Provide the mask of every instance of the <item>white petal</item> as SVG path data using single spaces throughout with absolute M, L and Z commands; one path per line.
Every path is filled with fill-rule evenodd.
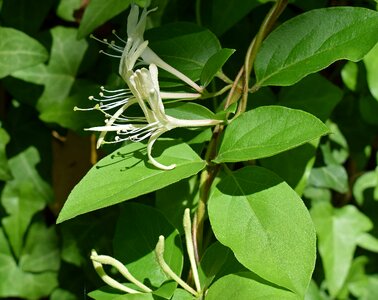
M 160 163 L 155 160 L 152 156 L 151 151 L 152 153 L 152 148 L 158 137 L 167 131 L 166 129 L 163 129 L 158 131 L 150 137 L 147 147 L 147 153 L 150 163 L 154 165 L 156 167 L 163 170 L 171 170 L 175 168 L 176 166 L 176 164 L 174 164 L 167 166 Z

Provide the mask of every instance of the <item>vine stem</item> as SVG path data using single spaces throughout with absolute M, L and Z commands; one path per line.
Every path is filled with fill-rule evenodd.
M 244 112 L 247 104 L 249 89 L 249 79 L 257 53 L 261 46 L 262 41 L 271 30 L 274 24 L 287 5 L 288 0 L 278 0 L 266 16 L 255 38 L 252 40 L 245 57 L 245 62 L 239 71 L 232 85 L 224 106 L 225 111 L 231 105 L 236 102 L 241 98 L 238 109 L 235 117 Z M 206 169 L 202 171 L 200 178 L 199 195 L 199 202 L 195 217 L 196 223 L 193 229 L 193 235 L 195 238 L 194 245 L 197 261 L 200 258 L 203 250 L 203 237 L 204 223 L 206 215 L 206 207 L 209 196 L 211 186 L 219 170 L 220 166 L 212 163 L 212 161 L 216 156 L 216 151 L 219 139 L 224 129 L 224 125 L 217 125 L 214 129 L 212 137 L 210 141 L 205 155 L 205 159 L 207 163 Z M 253 90 L 257 91 L 258 87 Z

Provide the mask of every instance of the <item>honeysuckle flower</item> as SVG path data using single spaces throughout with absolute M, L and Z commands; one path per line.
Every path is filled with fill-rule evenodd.
M 222 122 L 221 120 L 212 119 L 190 120 L 180 119 L 172 117 L 166 114 L 163 103 L 158 80 L 158 70 L 155 64 L 151 64 L 148 69 L 144 68 L 134 71 L 129 71 L 128 75 L 125 79 L 133 96 L 123 103 L 121 107 L 107 120 L 105 126 L 92 127 L 86 130 L 99 131 L 101 132 L 98 144 L 107 143 L 114 143 L 128 141 L 138 142 L 148 138 L 147 153 L 150 162 L 158 168 L 165 170 L 173 169 L 176 165 L 166 166 L 156 161 L 152 156 L 152 148 L 157 139 L 164 133 L 175 128 L 182 127 L 190 127 L 211 126 L 216 125 Z M 128 117 L 124 114 L 127 108 L 137 102 L 143 113 L 144 117 Z M 105 141 L 104 138 L 107 132 L 115 132 L 116 135 L 113 141 Z
M 128 76 L 128 72 L 134 69 L 134 67 L 138 65 L 138 59 L 143 60 L 139 63 L 150 65 L 148 64 L 154 64 L 172 74 L 186 83 L 200 93 L 202 92 L 202 88 L 188 77 L 161 59 L 152 49 L 148 47 L 148 41 L 144 41 L 144 33 L 146 25 L 147 15 L 151 12 L 157 9 L 146 10 L 145 7 L 139 15 L 139 7 L 132 3 L 127 22 L 127 34 L 128 36 L 126 41 L 121 38 L 113 31 L 113 33 L 120 42 L 124 44 L 123 46 L 116 45 L 115 41 L 109 41 L 105 39 L 99 41 L 107 45 L 116 52 L 121 53 L 120 55 L 115 55 L 103 52 L 104 53 L 110 56 L 120 58 L 119 73 L 125 81 Z

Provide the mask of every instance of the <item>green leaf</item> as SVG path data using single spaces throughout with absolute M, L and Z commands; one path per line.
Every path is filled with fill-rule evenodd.
M 123 263 L 125 264 L 128 269 L 138 280 L 147 284 L 154 290 L 165 282 L 170 280 L 162 270 L 156 259 L 155 251 L 154 251 L 160 235 L 165 236 L 165 249 L 164 256 L 167 263 L 176 274 L 180 276 L 183 264 L 183 258 L 180 239 L 178 231 L 174 228 L 160 212 L 151 207 L 135 203 L 128 203 L 123 206 L 117 226 L 113 242 L 114 256 Z M 173 284 L 170 289 L 166 291 L 165 297 L 171 297 L 177 285 Z
M 347 277 L 358 241 L 363 234 L 372 228 L 372 224 L 368 217 L 357 210 L 354 206 L 348 205 L 341 208 L 333 208 L 328 202 L 313 202 L 316 203 L 311 210 L 311 215 L 315 225 L 318 237 L 318 249 L 324 266 L 327 287 L 332 298 L 336 297 L 340 291 Z
M 366 279 L 359 282 L 354 283 L 351 289 L 354 295 L 360 300 L 374 300 L 378 298 L 378 276 L 374 275 L 376 276 L 367 276 L 367 278 Z
M 252 9 L 260 4 L 258 0 L 235 0 L 231 1 L 225 0 L 213 0 L 210 12 L 206 16 L 204 20 L 209 28 L 217 35 L 220 36 L 249 13 Z
M 195 103 L 187 102 L 175 102 L 177 103 L 168 104 L 166 105 L 165 110 L 167 114 L 173 117 L 181 119 L 193 120 L 204 119 L 215 119 L 215 114 L 207 108 L 204 106 Z
M 362 59 L 367 52 L 377 43 L 378 37 L 376 33 L 378 29 L 378 12 L 369 9 L 357 7 L 333 7 L 313 10 L 295 17 L 284 23 L 271 33 L 263 43 L 256 58 L 255 67 L 257 86 L 276 85 L 292 85 L 310 73 L 314 73 L 328 66 L 337 60 L 344 59 L 355 61 Z
M 368 85 L 371 93 L 378 102 L 378 42 L 373 49 L 364 57 L 364 63 L 366 68 Z
M 149 45 L 162 59 L 188 76 L 193 80 L 198 80 L 205 65 L 209 58 L 221 49 L 220 44 L 215 35 L 208 30 L 191 23 L 173 23 L 146 31 L 144 39 L 149 40 Z M 172 78 L 166 72 L 162 71 L 158 74 L 164 77 Z
M 82 1 L 80 0 L 60 0 L 59 4 L 57 8 L 57 15 L 61 18 L 67 21 L 75 21 L 74 12 L 80 8 Z
M 378 239 L 371 235 L 367 233 L 360 235 L 360 237 L 358 239 L 357 243 L 359 247 L 366 249 L 373 252 L 378 252 Z
M 236 50 L 232 49 L 223 48 L 209 58 L 204 67 L 201 74 L 200 79 L 201 84 L 205 87 L 211 82 L 218 72 L 226 62 L 229 58 L 235 51 Z
M 209 216 L 212 228 L 218 240 L 223 244 L 232 249 L 239 262 L 262 278 L 294 292 L 299 296 L 303 297 L 310 281 L 315 261 L 315 231 L 307 210 L 299 196 L 281 179 L 272 172 L 260 167 L 246 167 L 233 173 L 222 179 L 210 197 L 208 207 Z
M 344 66 L 341 71 L 341 75 L 343 82 L 347 88 L 351 90 L 352 91 L 357 91 L 358 85 L 358 78 L 359 68 L 357 63 L 350 61 L 348 61 Z
M 195 299 L 192 294 L 183 289 L 176 289 L 173 295 L 172 300 L 193 300 Z
M 0 27 L 0 34 L 1 38 L 0 43 L 0 78 L 7 76 L 18 70 L 24 69 L 42 63 L 47 60 L 48 54 L 45 48 L 38 42 L 24 33 L 15 29 Z
M 112 205 L 157 190 L 180 180 L 196 174 L 205 167 L 205 163 L 190 147 L 185 144 L 167 140 L 163 140 L 156 143 L 153 153 L 162 164 L 169 164 L 174 163 L 177 165 L 175 169 L 168 171 L 161 170 L 154 167 L 148 162 L 146 153 L 145 144 L 139 143 L 131 143 L 115 151 L 111 154 L 99 161 L 87 174 L 72 191 L 67 200 L 58 218 L 58 223 L 84 213 Z
M 60 264 L 60 252 L 57 235 L 54 226 L 47 228 L 45 224 L 41 223 L 33 223 L 28 233 L 19 263 L 20 268 L 25 272 L 32 272 L 36 273 L 48 271 L 58 271 Z
M 376 116 L 378 115 L 378 101 L 373 97 L 369 94 L 368 95 L 364 95 L 360 97 L 359 102 L 359 109 L 361 116 L 364 121 L 370 125 L 378 126 L 378 121 Z
M 215 160 L 217 162 L 235 162 L 268 157 L 296 147 L 328 133 L 328 129 L 320 120 L 308 113 L 301 111 L 278 106 L 266 106 L 244 113 L 236 119 L 226 128 L 224 138 L 221 144 L 218 155 Z
M 129 0 L 109 0 L 105 1 L 99 0 L 91 0 L 85 10 L 82 21 L 81 21 L 77 36 L 80 39 L 91 33 L 95 29 L 123 11 L 128 7 L 131 1 Z
M 250 272 L 240 272 L 242 273 L 231 274 L 223 277 L 214 283 L 209 289 L 206 298 L 208 300 L 230 299 L 247 300 L 269 299 L 292 300 L 298 300 L 302 298 L 293 293 L 280 287 L 270 284 L 270 283 L 260 279 L 257 276 Z
M 34 214 L 44 208 L 46 204 L 44 199 L 36 192 L 35 187 L 31 181 L 22 181 L 12 180 L 7 183 L 2 193 L 1 202 L 8 216 L 2 218 L 1 220 L 4 230 L 8 236 L 13 250 L 17 258 L 19 258 L 21 251 L 23 247 L 24 235 L 29 225 Z
M 45 88 L 42 95 L 39 99 L 37 104 L 37 108 L 41 113 L 40 118 L 46 122 L 56 122 L 54 118 L 50 119 L 51 111 L 55 111 L 61 107 L 69 94 L 77 73 L 80 64 L 87 48 L 87 43 L 85 40 L 77 41 L 76 36 L 77 30 L 72 28 L 56 27 L 51 30 L 53 42 L 51 50 L 51 54 L 49 62 L 47 66 L 43 64 L 16 72 L 12 75 L 17 78 L 30 82 L 38 84 L 43 84 Z
M 28 182 L 32 185 L 34 190 L 33 194 L 44 200 L 45 203 L 47 203 L 53 199 L 53 193 L 51 187 L 39 174 L 36 168 L 37 165 L 42 163 L 39 153 L 36 148 L 31 146 L 14 156 L 8 161 L 14 177 L 14 181 L 21 182 Z
M 98 125 L 99 120 L 103 119 L 103 114 L 99 111 L 74 111 L 74 107 L 86 108 L 93 104 L 88 100 L 88 96 L 91 95 L 98 94 L 99 87 L 93 83 L 83 80 L 75 80 L 70 93 L 65 99 L 55 104 L 55 108 L 45 110 L 41 116 L 42 119 L 46 121 L 57 123 L 63 127 L 78 131 Z
M 334 190 L 340 193 L 345 193 L 349 190 L 348 181 L 348 175 L 344 167 L 340 165 L 328 165 L 328 166 L 317 168 L 312 169 L 310 175 L 309 180 L 309 184 L 316 187 L 329 188 Z
M 10 170 L 9 168 L 8 161 L 6 155 L 6 146 L 9 142 L 10 138 L 8 134 L 4 129 L 0 127 L 0 180 L 4 181 L 12 179 L 12 175 Z
M 324 122 L 329 118 L 333 110 L 342 98 L 343 94 L 342 90 L 320 75 L 318 74 L 312 74 L 294 85 L 289 87 L 282 88 L 282 89 L 279 95 L 279 100 L 278 104 L 286 107 L 303 110 L 314 115 Z
M 1 227 L 0 230 L 0 297 L 11 298 L 16 297 L 30 299 L 38 299 L 46 297 L 52 292 L 52 290 L 58 286 L 57 276 L 57 272 L 49 272 L 51 271 L 37 273 L 25 272 L 20 268 L 14 259 L 7 244 L 7 242 Z
M 33 34 L 38 31 L 54 3 L 54 0 L 35 0 L 31 1 L 27 0 L 5 0 L 1 9 L 1 13 L 2 19 L 4 26 L 8 27 L 12 27 L 21 31 L 27 34 Z

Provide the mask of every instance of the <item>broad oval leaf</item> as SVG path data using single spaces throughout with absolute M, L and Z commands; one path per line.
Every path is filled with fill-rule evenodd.
M 48 54 L 46 50 L 39 42 L 20 31 L 10 28 L 0 27 L 0 78 L 10 75 L 12 72 L 35 65 L 42 63 L 47 60 Z
M 302 299 L 295 294 L 289 291 L 273 285 L 271 285 L 267 282 L 259 281 L 257 276 L 250 272 L 239 272 L 241 273 L 232 274 L 222 277 L 209 288 L 206 300 L 232 299 L 243 300 L 273 299 L 288 300 L 297 300 Z
M 281 179 L 271 171 L 260 167 L 246 167 L 228 175 L 219 183 L 210 197 L 208 207 L 210 222 L 216 237 L 221 243 L 232 249 L 239 262 L 262 278 L 274 284 L 288 289 L 303 297 L 310 281 L 315 262 L 316 248 L 315 230 L 308 212 L 300 197 Z
M 59 223 L 84 213 L 116 204 L 159 189 L 195 174 L 205 167 L 205 163 L 188 145 L 171 140 L 160 140 L 154 147 L 153 154 L 159 162 L 169 165 L 173 163 L 177 165 L 175 169 L 168 171 L 158 169 L 151 165 L 148 161 L 146 153 L 146 145 L 142 143 L 131 143 L 115 151 L 98 162 L 86 175 L 72 191 L 58 217 L 57 223 Z
M 160 296 L 167 298 L 171 297 L 177 285 L 165 274 L 156 260 L 155 247 L 160 235 L 165 236 L 165 249 L 164 254 L 165 260 L 172 270 L 180 277 L 183 265 L 183 257 L 179 233 L 163 215 L 155 208 L 137 203 L 126 203 L 123 207 L 117 224 L 113 242 L 114 256 L 123 263 L 125 264 L 131 274 L 140 281 L 145 283 L 154 290 L 166 282 L 166 287 L 165 291 L 160 291 Z
M 298 110 L 277 106 L 264 106 L 243 114 L 231 123 L 225 130 L 225 135 L 220 147 L 218 155 L 215 160 L 217 162 L 232 162 L 243 161 L 271 156 L 296 147 L 328 133 L 328 128 L 318 119 L 314 116 L 306 112 Z
M 255 67 L 257 86 L 276 85 L 292 85 L 307 75 L 318 71 L 341 59 L 356 61 L 360 60 L 378 42 L 378 12 L 364 8 L 354 7 L 334 7 L 313 10 L 291 19 L 280 26 L 273 32 L 264 41 L 256 58 Z

